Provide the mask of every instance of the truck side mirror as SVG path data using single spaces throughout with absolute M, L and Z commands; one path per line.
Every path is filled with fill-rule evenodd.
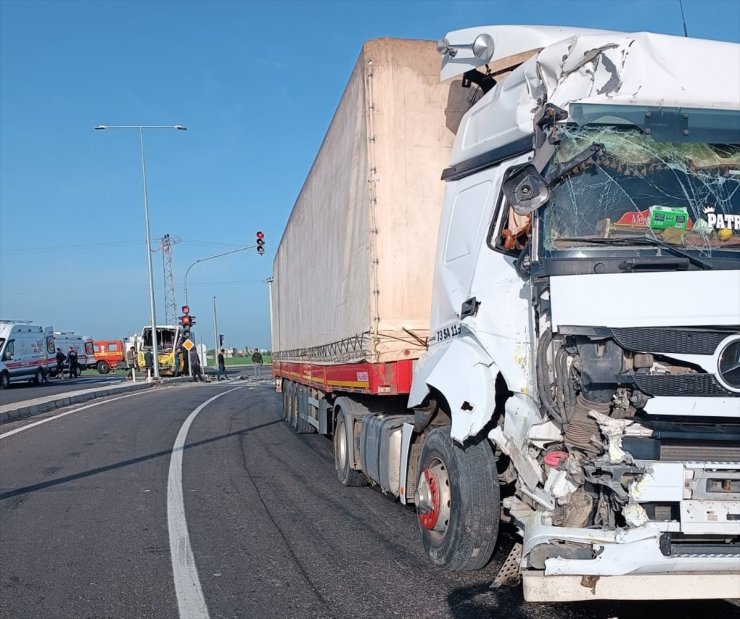
M 549 200 L 550 194 L 548 184 L 534 165 L 529 163 L 509 168 L 504 175 L 503 192 L 509 204 L 518 215 L 526 215 L 534 211 L 543 205 Z

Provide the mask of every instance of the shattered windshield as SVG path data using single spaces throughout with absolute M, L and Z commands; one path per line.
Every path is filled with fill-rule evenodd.
M 737 135 L 740 130 L 740 112 L 708 112 L 687 129 L 687 112 L 660 110 L 661 125 L 652 131 L 648 123 L 637 125 L 634 118 L 626 119 L 619 108 L 599 105 L 601 114 L 599 124 L 568 125 L 557 128 L 560 146 L 543 174 L 550 182 L 551 196 L 541 215 L 543 219 L 542 235 L 545 251 L 552 252 L 585 249 L 604 252 L 631 246 L 667 247 L 711 257 L 717 251 L 740 252 L 740 145 Z M 650 111 L 641 114 L 650 119 Z
M 157 327 L 157 344 L 159 353 L 171 350 L 174 346 L 176 337 L 176 329 L 170 329 Z M 150 327 L 145 327 L 143 331 L 143 348 L 152 348 L 152 332 Z

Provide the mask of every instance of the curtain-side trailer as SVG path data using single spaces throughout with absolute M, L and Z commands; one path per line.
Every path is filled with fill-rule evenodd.
M 451 99 L 449 85 L 439 83 L 439 57 L 432 42 L 385 38 L 366 42 L 319 152 L 297 200 L 275 258 L 272 289 L 273 317 L 273 372 L 282 382 L 284 396 L 306 406 L 299 425 L 306 430 L 332 431 L 334 422 L 318 404 L 330 393 L 349 393 L 383 397 L 408 396 L 413 362 L 424 351 L 429 333 L 429 315 L 435 244 L 444 189 L 439 173 L 449 158 L 457 124 L 466 106 L 464 92 Z M 399 398 L 399 410 L 405 409 Z

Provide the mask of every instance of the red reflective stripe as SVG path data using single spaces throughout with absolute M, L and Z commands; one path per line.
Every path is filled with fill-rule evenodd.
M 399 361 L 373 364 L 368 362 L 326 365 L 306 363 L 273 361 L 273 376 L 284 378 L 328 392 L 339 391 L 351 391 L 369 394 L 388 395 L 409 394 L 411 384 L 412 360 L 401 360 Z

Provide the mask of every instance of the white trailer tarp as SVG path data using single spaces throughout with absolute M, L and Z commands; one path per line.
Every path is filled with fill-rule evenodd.
M 419 357 L 428 333 L 434 257 L 444 185 L 439 178 L 448 161 L 457 125 L 466 105 L 461 90 L 439 82 L 440 59 L 432 42 L 385 38 L 365 43 L 317 156 L 295 204 L 274 261 L 272 298 L 273 310 L 273 348 L 279 358 L 325 362 L 371 361 L 382 362 Z

